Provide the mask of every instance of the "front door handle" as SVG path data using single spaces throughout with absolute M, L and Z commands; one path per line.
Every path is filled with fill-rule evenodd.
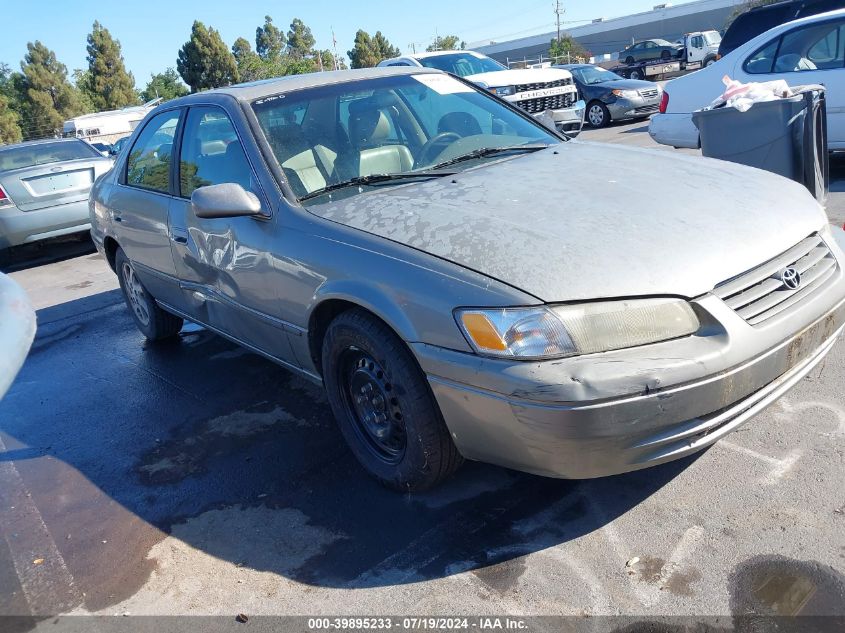
M 176 228 L 171 228 L 171 240 L 176 243 L 186 245 L 189 239 L 187 230 Z

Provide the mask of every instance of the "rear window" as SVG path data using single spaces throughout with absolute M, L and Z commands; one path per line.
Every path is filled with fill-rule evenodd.
M 101 156 L 97 151 L 82 141 L 58 141 L 48 143 L 0 149 L 0 171 L 5 171 L 79 159 L 86 159 Z

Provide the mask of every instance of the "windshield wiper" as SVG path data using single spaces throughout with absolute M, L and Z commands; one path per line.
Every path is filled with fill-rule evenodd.
M 434 171 L 448 167 L 466 161 L 512 152 L 533 152 L 548 148 L 550 145 L 516 145 L 518 146 L 492 147 L 481 148 L 437 164 L 431 167 L 426 169 L 426 171 Z
M 307 194 L 299 198 L 300 202 L 312 199 L 334 191 L 350 187 L 372 185 L 397 181 L 413 179 L 430 179 L 452 175 L 454 175 L 454 172 L 448 172 L 428 173 L 436 170 L 432 168 L 424 173 L 416 173 L 408 172 L 392 174 L 374 174 L 366 176 L 355 177 L 341 182 L 332 184 Z

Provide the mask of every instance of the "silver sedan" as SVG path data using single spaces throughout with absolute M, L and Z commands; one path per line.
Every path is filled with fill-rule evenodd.
M 151 112 L 136 131 L 112 172 L 98 180 L 91 195 L 92 236 L 115 271 L 138 328 L 151 341 L 176 336 L 185 320 L 196 322 L 326 387 L 339 427 L 359 461 L 374 477 L 399 490 L 422 490 L 444 480 L 466 457 L 553 477 L 590 478 L 643 468 L 697 452 L 733 431 L 794 386 L 828 354 L 845 325 L 844 232 L 830 227 L 823 210 L 801 186 L 776 176 L 728 163 L 592 143 L 569 142 L 528 115 L 465 81 L 432 70 L 391 68 L 300 76 L 227 88 L 173 100 Z M 636 174 L 660 171 L 666 189 L 659 195 Z
M 94 179 L 110 170 L 114 159 L 104 157 L 90 145 L 78 139 L 47 139 L 0 147 L 0 251 L 18 245 L 77 232 L 88 231 L 90 227 L 87 202 Z

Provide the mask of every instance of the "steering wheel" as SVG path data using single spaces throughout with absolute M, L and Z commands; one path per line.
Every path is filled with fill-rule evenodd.
M 445 146 L 453 142 L 463 138 L 459 134 L 452 132 L 444 132 L 438 134 L 427 141 L 421 149 L 416 163 L 424 165 L 432 163 L 437 156 L 445 150 Z M 442 147 L 437 153 L 433 153 L 433 149 L 442 146 Z

